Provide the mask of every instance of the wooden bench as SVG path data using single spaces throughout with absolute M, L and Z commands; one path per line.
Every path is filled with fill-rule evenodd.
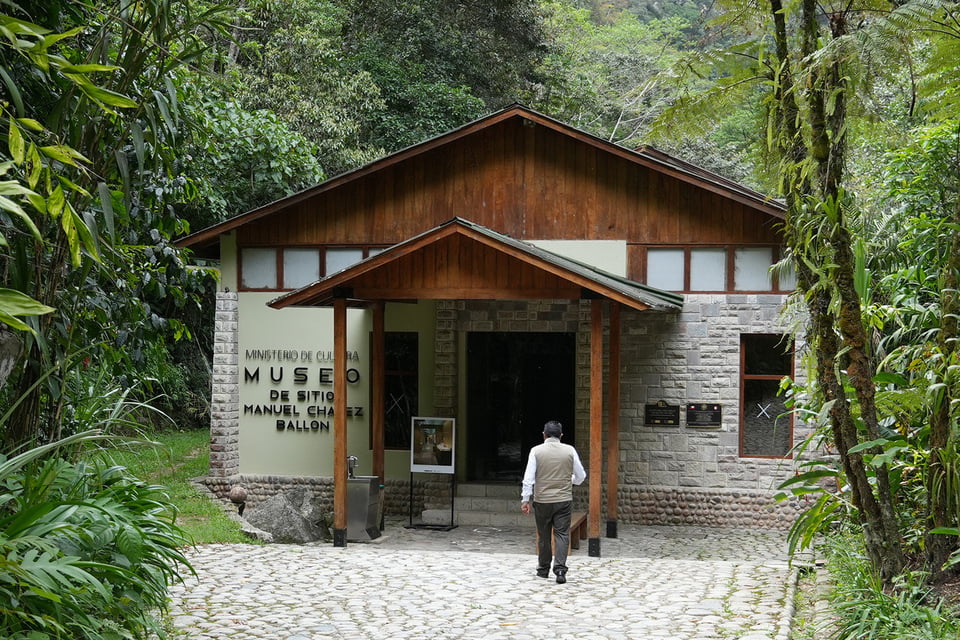
M 587 519 L 587 513 L 583 512 L 574 512 L 571 517 L 570 534 L 570 547 L 573 549 L 579 549 L 581 539 L 586 539 L 588 534 Z
M 587 525 L 587 513 L 583 512 L 574 512 L 571 516 L 571 520 L 569 532 L 570 549 L 573 550 L 579 549 L 581 539 L 586 539 L 588 534 Z M 538 530 L 535 546 L 535 553 L 539 553 L 539 532 Z M 551 541 L 552 549 L 556 541 Z

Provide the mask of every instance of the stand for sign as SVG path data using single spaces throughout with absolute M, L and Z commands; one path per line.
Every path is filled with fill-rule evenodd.
M 458 527 L 455 523 L 455 489 L 456 483 L 455 474 L 447 474 L 450 478 L 450 520 L 449 524 L 432 524 L 420 523 L 414 524 L 413 519 L 414 489 L 414 475 L 412 471 L 410 474 L 410 492 L 408 506 L 409 524 L 404 528 L 413 529 L 425 529 L 443 531 L 449 531 Z

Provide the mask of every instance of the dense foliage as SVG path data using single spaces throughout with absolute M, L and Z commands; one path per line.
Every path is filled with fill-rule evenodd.
M 133 397 L 169 414 L 181 428 L 206 425 L 214 274 L 172 246 L 171 239 L 286 195 L 518 101 L 621 145 L 657 144 L 687 160 L 786 199 L 786 228 L 801 286 L 795 301 L 809 317 L 809 385 L 789 387 L 796 411 L 821 427 L 801 453 L 810 465 L 782 490 L 811 506 L 794 528 L 794 543 L 803 545 L 836 526 L 864 531 L 865 549 L 884 588 L 915 594 L 916 567 L 947 581 L 957 560 L 960 502 L 958 339 L 960 250 L 960 4 L 945 0 L 824 2 L 595 0 L 493 0 L 489 2 L 328 0 L 252 1 L 220 5 L 210 0 L 13 0 L 3 4 L 0 25 L 0 449 L 13 454 L 105 423 L 88 398 Z M 118 473 L 55 456 L 32 470 L 55 486 L 74 485 L 78 504 L 114 485 L 133 507 L 156 496 Z M 69 628 L 39 584 L 37 623 Z M 15 496 L 2 506 L 9 518 L 21 517 L 27 500 Z M 143 409 L 135 420 L 148 421 L 161 414 Z M 10 487 L 39 488 L 10 476 Z M 35 553 L 54 553 L 48 540 Z
M 142 637 L 161 628 L 155 616 L 166 609 L 166 588 L 188 565 L 182 551 L 187 539 L 175 522 L 176 515 L 161 487 L 151 486 L 129 475 L 123 468 L 97 462 L 97 457 L 78 456 L 79 446 L 103 439 L 94 432 L 83 432 L 54 444 L 46 445 L 8 459 L 0 457 L 0 597 L 0 635 L 11 640 L 39 640 L 50 638 L 104 639 Z M 61 454 L 72 451 L 68 458 Z

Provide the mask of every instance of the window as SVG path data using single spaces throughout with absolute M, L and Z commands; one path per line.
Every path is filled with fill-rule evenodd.
M 722 291 L 726 289 L 726 250 L 722 248 L 711 248 L 707 249 L 690 249 L 690 278 L 689 291 Z
M 419 353 L 418 332 L 385 332 L 384 338 L 385 342 L 384 411 L 384 449 L 410 449 L 411 418 L 417 416 L 419 411 Z
M 773 250 L 769 247 L 761 248 L 742 248 L 734 250 L 734 291 L 768 291 L 773 289 L 769 268 L 773 263 Z
M 788 457 L 792 448 L 793 430 L 792 414 L 787 413 L 783 395 L 778 395 L 781 378 L 793 374 L 793 345 L 789 338 L 781 335 L 747 334 L 741 336 L 741 380 L 740 457 Z
M 277 269 L 276 250 L 263 248 L 247 248 L 242 250 L 242 266 L 241 287 L 251 289 L 277 289 Z
M 320 249 L 297 249 L 286 249 L 282 251 L 283 259 L 283 276 L 284 288 L 293 289 L 301 287 L 314 282 L 320 279 Z
M 707 292 L 744 291 L 791 291 L 795 286 L 795 275 L 790 268 L 782 269 L 776 278 L 770 271 L 770 267 L 779 260 L 780 249 L 772 246 L 758 247 L 728 247 L 647 247 L 645 254 L 645 283 L 653 287 L 671 291 Z
M 325 274 L 330 275 L 338 272 L 363 260 L 364 256 L 364 252 L 363 248 L 328 248 L 325 252 Z
M 654 249 L 650 248 L 647 253 L 647 284 L 653 287 L 666 290 L 684 290 L 684 250 L 680 248 Z
M 385 251 L 386 247 L 367 247 L 287 247 L 283 248 L 263 247 L 246 247 L 240 251 L 240 288 L 246 290 L 293 290 L 310 284 L 324 277 L 342 270 L 366 258 Z

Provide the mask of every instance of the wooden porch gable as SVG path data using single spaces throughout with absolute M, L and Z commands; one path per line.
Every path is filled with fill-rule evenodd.
M 619 351 L 620 304 L 639 310 L 655 308 L 677 310 L 682 306 L 683 296 L 646 287 L 523 243 L 458 218 L 344 270 L 269 302 L 270 307 L 307 306 L 334 306 L 334 546 L 346 546 L 346 450 L 346 308 L 350 302 L 372 306 L 374 317 L 373 354 L 374 368 L 372 396 L 382 396 L 384 351 L 384 300 L 444 299 L 591 299 L 589 512 L 587 520 L 590 556 L 599 556 L 602 488 L 603 432 L 603 300 L 610 300 L 610 348 Z M 611 355 L 609 381 L 611 406 L 608 432 L 613 438 L 619 432 L 619 353 Z M 374 473 L 383 479 L 384 420 L 381 403 L 372 414 Z M 606 487 L 608 495 L 616 496 L 619 476 L 611 471 Z M 607 462 L 614 466 L 618 457 L 616 444 L 608 443 Z M 616 530 L 615 514 L 608 522 L 608 535 Z
M 577 299 L 581 297 L 581 287 L 569 280 L 549 272 L 518 257 L 459 233 L 451 233 L 428 245 L 399 257 L 387 268 L 375 269 L 354 278 L 350 282 L 351 291 L 347 297 L 362 299 L 392 299 L 396 300 L 419 299 Z

